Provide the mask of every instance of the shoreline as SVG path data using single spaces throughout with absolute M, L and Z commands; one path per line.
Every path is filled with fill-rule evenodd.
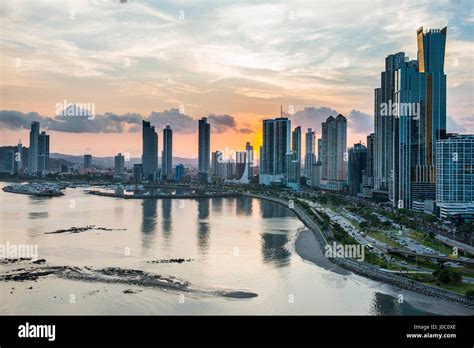
M 264 196 L 255 194 L 245 193 L 244 196 L 266 200 L 281 204 L 289 208 L 297 217 L 312 233 L 319 248 L 314 248 L 319 250 L 321 254 L 326 260 L 334 265 L 334 268 L 338 266 L 365 278 L 375 281 L 379 281 L 385 285 L 389 285 L 404 289 L 418 295 L 423 295 L 432 298 L 439 298 L 445 301 L 457 304 L 472 310 L 474 307 L 474 302 L 463 295 L 446 290 L 438 288 L 393 274 L 388 274 L 370 265 L 356 262 L 342 258 L 335 258 L 329 259 L 324 256 L 324 246 L 328 243 L 319 228 L 306 214 L 302 209 L 297 206 L 290 208 L 287 202 L 278 198 Z M 321 261 L 320 257 L 312 255 L 318 263 L 308 260 L 320 266 Z

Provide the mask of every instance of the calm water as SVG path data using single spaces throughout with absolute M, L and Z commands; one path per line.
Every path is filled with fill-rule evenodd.
M 81 189 L 66 189 L 66 196 L 50 199 L 0 192 L 1 243 L 38 244 L 40 258 L 45 258 L 49 265 L 87 267 L 94 269 L 109 267 L 139 270 L 172 277 L 191 283 L 194 288 L 205 289 L 247 290 L 258 294 L 254 299 L 235 299 L 199 293 L 184 293 L 131 285 L 71 280 L 48 276 L 35 281 L 13 282 L 0 282 L 0 313 L 134 314 L 422 314 L 421 308 L 442 314 L 445 310 L 429 298 L 403 291 L 406 300 L 401 305 L 397 301 L 395 288 L 354 275 L 343 276 L 324 269 L 302 259 L 294 250 L 294 242 L 299 230 L 305 229 L 303 225 L 287 208 L 270 202 L 247 198 L 218 198 L 199 200 L 128 200 L 88 195 Z M 44 234 L 53 230 L 92 225 L 109 228 L 122 228 L 126 230 L 102 231 L 93 230 L 75 234 Z M 180 263 L 150 263 L 146 261 L 184 257 L 193 261 Z M 1 266 L 2 271 L 23 267 L 16 264 Z M 462 309 L 444 306 L 455 312 Z M 71 294 L 75 299 L 75 303 L 70 303 Z M 134 293 L 123 293 L 129 289 Z

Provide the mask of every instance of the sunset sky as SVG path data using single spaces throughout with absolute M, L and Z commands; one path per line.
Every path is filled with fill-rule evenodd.
M 0 80 L 0 145 L 13 145 L 20 139 L 28 147 L 28 128 L 32 120 L 40 120 L 42 129 L 51 134 L 51 152 L 82 155 L 110 156 L 120 152 L 136 157 L 141 155 L 141 118 L 149 119 L 159 130 L 160 152 L 164 125 L 170 124 L 174 130 L 174 156 L 197 157 L 197 119 L 208 115 L 212 125 L 211 150 L 243 149 L 246 141 L 261 145 L 261 119 L 279 116 L 281 106 L 293 121 L 292 126 L 312 127 L 320 137 L 321 121 L 340 112 L 348 118 L 349 146 L 373 132 L 373 89 L 379 86 L 385 55 L 403 51 L 412 59 L 416 59 L 416 30 L 422 26 L 426 29 L 448 27 L 447 49 L 445 70 L 448 82 L 448 132 L 474 133 L 474 57 L 474 17 L 471 1 L 360 1 L 276 1 L 262 2 L 248 1 L 141 1 L 137 0 L 57 1 L 0 1 L 1 41 Z M 72 103 L 91 103 L 95 108 L 96 118 L 55 116 L 57 104 L 65 101 Z

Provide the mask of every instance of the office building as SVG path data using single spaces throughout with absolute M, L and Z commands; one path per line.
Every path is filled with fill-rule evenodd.
M 92 169 L 92 155 L 88 154 L 84 155 L 84 169 Z
M 175 178 L 176 182 L 181 182 L 183 179 L 185 175 L 185 169 L 183 164 L 177 164 L 175 170 Z
M 142 164 L 134 164 L 133 167 L 133 180 L 137 182 L 139 182 L 143 180 L 143 168 Z
M 116 176 L 120 176 L 124 174 L 125 173 L 125 169 L 124 165 L 125 161 L 124 162 L 124 157 L 120 152 L 119 154 L 115 156 L 115 174 Z
M 312 169 L 315 162 L 316 164 L 315 147 L 315 132 L 310 128 L 308 128 L 305 138 L 305 160 L 303 176 L 310 180 L 312 176 Z
M 39 122 L 34 121 L 31 124 L 29 139 L 28 160 L 28 175 L 36 175 L 38 172 L 38 146 L 39 132 L 40 126 Z
M 50 146 L 50 139 L 48 133 L 47 135 L 44 131 L 39 134 L 38 139 L 38 147 L 37 158 L 38 164 L 37 166 L 38 174 L 42 176 L 49 173 L 49 168 Z
M 367 148 L 363 145 L 359 143 L 350 148 L 348 152 L 348 177 L 349 191 L 351 195 L 361 195 L 363 192 L 363 177 L 366 173 L 367 167 L 367 162 L 368 152 Z
M 201 181 L 206 182 L 208 181 L 208 176 L 210 168 L 210 125 L 207 120 L 207 117 L 202 117 L 198 122 L 198 170 Z
M 143 175 L 146 180 L 155 180 L 158 169 L 158 136 L 155 130 L 154 126 L 151 126 L 150 122 L 142 121 L 142 161 Z
M 172 143 L 173 135 L 171 127 L 168 124 L 164 130 L 163 128 L 163 139 L 162 162 L 162 179 L 165 180 L 171 179 L 172 171 Z
M 322 123 L 322 131 L 321 144 L 318 143 L 319 159 L 321 162 L 321 188 L 332 190 L 343 190 L 347 177 L 347 120 L 343 115 L 339 114 L 336 118 L 329 116 L 326 121 Z
M 474 135 L 452 135 L 446 139 L 438 140 L 436 148 L 436 204 L 440 217 L 444 219 L 459 220 L 472 220 L 474 216 Z

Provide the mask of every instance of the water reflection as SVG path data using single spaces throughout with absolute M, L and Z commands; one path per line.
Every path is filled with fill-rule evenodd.
M 260 213 L 263 219 L 264 218 L 287 217 L 291 217 L 295 215 L 285 206 L 268 201 L 264 200 L 259 200 L 260 208 Z
M 142 225 L 141 229 L 142 233 L 142 248 L 148 248 L 153 240 L 154 234 L 156 228 L 157 212 L 157 199 L 143 199 L 142 204 Z
M 31 212 L 28 214 L 28 218 L 31 219 L 35 219 L 48 218 L 49 215 L 48 212 Z
M 201 254 L 206 254 L 209 246 L 209 233 L 210 235 L 209 223 L 207 220 L 209 217 L 209 199 L 198 199 L 198 223 L 198 249 Z
M 167 246 L 169 246 L 171 234 L 172 232 L 172 200 L 170 199 L 163 199 L 162 201 L 161 199 L 162 215 L 162 221 L 161 225 L 162 229 L 162 235 L 164 239 Z
M 289 264 L 291 253 L 287 250 L 285 246 L 288 242 L 288 237 L 284 234 L 279 234 L 265 233 L 261 235 L 262 239 L 262 256 L 263 262 L 267 264 L 270 263 L 277 267 L 281 267 Z
M 224 198 L 220 197 L 216 197 L 211 199 L 211 208 L 213 213 L 221 213 L 223 208 L 223 204 Z
M 378 292 L 375 292 L 372 300 L 369 306 L 369 311 L 371 315 L 433 315 L 432 313 L 421 311 L 415 308 L 408 303 L 400 300 L 400 299 L 389 295 Z
M 245 215 L 249 216 L 252 215 L 252 198 L 248 197 L 241 197 L 241 199 L 237 199 L 236 202 L 236 211 L 237 215 Z

